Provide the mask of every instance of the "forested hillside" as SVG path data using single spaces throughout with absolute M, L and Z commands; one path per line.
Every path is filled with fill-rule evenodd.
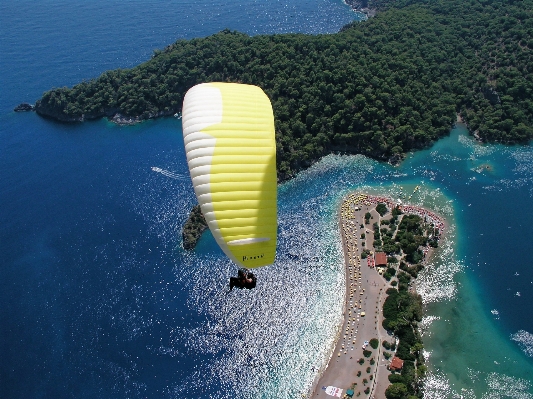
M 509 143 L 524 142 L 533 138 L 533 0 L 513 1 L 478 0 L 396 1 L 382 0 L 379 14 L 367 21 L 346 26 L 337 34 L 316 36 L 297 34 L 250 36 L 236 32 L 224 31 L 206 38 L 179 41 L 154 54 L 151 60 L 132 69 L 110 71 L 93 80 L 68 88 L 54 89 L 44 94 L 35 109 L 42 115 L 65 121 L 86 120 L 117 115 L 142 119 L 172 114 L 180 110 L 184 94 L 194 84 L 210 81 L 227 81 L 254 84 L 263 88 L 272 101 L 276 122 L 279 179 L 285 179 L 332 151 L 360 153 L 382 160 L 394 159 L 409 150 L 425 147 L 448 132 L 459 111 L 472 131 L 476 131 L 483 140 Z

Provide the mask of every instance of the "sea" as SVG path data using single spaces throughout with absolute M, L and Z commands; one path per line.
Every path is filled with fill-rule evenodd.
M 331 34 L 350 21 L 365 19 L 339 0 L 95 0 L 87 2 L 77 0 L 0 1 L 0 312 L 0 398 L 304 398 L 329 359 L 342 316 L 345 278 L 338 222 L 339 205 L 351 191 L 383 194 L 432 209 L 444 216 L 450 228 L 417 284 L 426 311 L 422 325 L 428 369 L 424 398 L 533 398 L 533 145 L 509 146 L 476 143 L 461 123 L 430 148 L 411 154 L 397 168 L 359 155 L 331 154 L 279 187 L 279 243 L 275 265 L 259 269 L 257 289 L 228 293 L 228 281 L 237 269 L 224 256 L 207 231 L 194 251 L 182 250 L 181 228 L 196 202 L 187 169 L 179 118 L 168 117 L 124 128 L 104 120 L 65 125 L 28 113 L 13 113 L 13 107 L 24 101 L 34 103 L 45 91 L 91 79 L 109 69 L 133 67 L 176 40 L 207 36 L 227 28 L 252 35 L 282 33 Z

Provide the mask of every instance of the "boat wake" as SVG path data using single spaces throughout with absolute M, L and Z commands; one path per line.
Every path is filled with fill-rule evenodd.
M 161 168 L 157 167 L 151 167 L 152 171 L 154 171 L 160 173 L 165 176 L 175 179 L 180 180 L 186 180 L 189 178 L 188 177 L 183 175 L 177 174 Z

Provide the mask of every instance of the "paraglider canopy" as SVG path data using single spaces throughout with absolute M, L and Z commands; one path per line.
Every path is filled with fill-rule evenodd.
M 183 105 L 182 119 L 186 156 L 195 192 L 203 214 L 216 241 L 226 255 L 241 267 L 252 268 L 268 265 L 274 262 L 277 238 L 277 194 L 276 153 L 273 112 L 269 99 L 258 86 L 229 83 L 204 83 L 193 87 L 186 94 Z

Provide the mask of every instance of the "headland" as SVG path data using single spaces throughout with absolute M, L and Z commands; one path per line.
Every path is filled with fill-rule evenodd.
M 433 248 L 438 246 L 438 241 L 446 229 L 446 224 L 443 218 L 429 210 L 383 197 L 352 193 L 345 198 L 340 208 L 339 217 L 346 271 L 346 290 L 342 326 L 328 365 L 318 377 L 310 393 L 310 398 L 353 397 L 385 398 L 385 393 L 390 383 L 400 384 L 410 391 L 418 391 L 425 371 L 421 353 L 423 346 L 416 326 L 421 317 L 421 303 L 415 289 L 414 278 L 431 256 Z M 406 320 L 403 327 L 398 326 L 394 312 L 390 311 L 392 303 L 401 295 L 409 303 L 411 318 Z M 417 248 L 403 239 L 407 235 Z M 410 331 L 409 338 L 405 338 L 405 331 Z

